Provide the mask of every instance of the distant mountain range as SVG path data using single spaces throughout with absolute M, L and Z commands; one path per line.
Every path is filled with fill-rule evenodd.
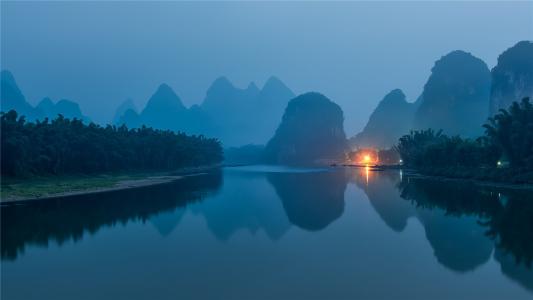
M 415 102 L 408 102 L 403 92 L 398 89 L 389 92 L 377 106 L 362 131 L 350 139 L 351 147 L 365 147 L 388 148 L 396 144 L 398 138 L 414 129 L 428 129 L 443 130 L 446 134 L 477 138 L 483 131 L 482 126 L 488 118 L 502 108 L 506 108 L 513 102 L 528 96 L 533 98 L 533 42 L 523 41 L 508 49 L 499 56 L 497 65 L 490 71 L 483 61 L 469 53 L 461 51 L 453 51 L 437 60 L 421 94 Z M 220 77 L 213 82 L 200 105 L 186 107 L 170 86 L 161 83 L 142 110 L 137 110 L 132 100 L 127 100 L 117 108 L 112 121 L 114 125 L 126 125 L 131 128 L 145 126 L 184 132 L 188 134 L 200 134 L 220 139 L 226 148 L 251 144 L 264 145 L 273 137 L 277 138 L 276 128 L 288 122 L 282 117 L 291 99 L 295 98 L 294 93 L 278 78 L 270 77 L 261 89 L 253 82 L 243 89 L 235 87 L 226 77 Z M 68 118 L 76 118 L 89 122 L 89 118 L 83 115 L 78 104 L 65 99 L 55 102 L 45 97 L 35 108 L 28 103 L 10 71 L 1 71 L 1 111 L 14 109 L 29 120 L 53 118 L 60 114 Z M 322 120 L 324 116 L 321 112 L 316 112 L 316 121 Z M 315 94 L 306 94 L 305 98 L 320 98 Z M 306 122 L 309 126 L 318 130 L 314 124 Z
M 270 77 L 261 90 L 252 82 L 244 89 L 236 88 L 226 77 L 220 77 L 214 81 L 208 90 L 201 105 L 194 105 L 188 108 L 183 103 L 180 98 L 168 84 L 161 84 L 150 98 L 142 110 L 138 111 L 131 99 L 124 101 L 116 110 L 111 124 L 118 125 L 124 124 L 130 128 L 137 128 L 143 125 L 160 129 L 165 129 L 184 132 L 188 134 L 199 134 L 220 139 L 226 147 L 231 146 L 239 146 L 247 144 L 265 144 L 273 135 L 289 100 L 296 95 L 280 80 L 275 77 Z M 1 111 L 6 112 L 13 109 L 30 121 L 39 120 L 46 118 L 53 119 L 60 114 L 67 118 L 77 118 L 90 123 L 90 118 L 82 114 L 78 104 L 69 100 L 63 99 L 55 103 L 49 98 L 43 98 L 35 108 L 26 101 L 13 76 L 9 71 L 1 71 Z
M 117 109 L 117 125 L 125 124 L 129 127 L 137 127 L 145 125 L 161 129 L 167 129 L 194 134 L 203 134 L 207 136 L 219 138 L 226 146 L 238 146 L 246 144 L 265 144 L 272 135 L 280 121 L 287 102 L 294 97 L 293 92 L 276 77 L 269 78 L 261 90 L 252 82 L 244 89 L 236 88 L 226 77 L 220 77 L 210 86 L 201 105 L 194 105 L 189 108 L 185 107 L 178 95 L 166 84 L 161 84 L 148 101 L 143 110 L 139 113 L 133 108 L 123 109 L 128 106 L 124 104 Z
M 45 118 L 54 119 L 60 114 L 69 119 L 76 118 L 88 123 L 90 120 L 88 117 L 83 115 L 78 104 L 72 101 L 66 99 L 62 99 L 55 103 L 50 99 L 46 97 L 40 101 L 36 107 L 34 107 L 26 101 L 26 99 L 19 88 L 12 74 L 8 71 L 5 70 L 1 72 L 0 79 L 0 92 L 1 90 L 0 103 L 1 111 L 6 112 L 10 110 L 16 110 L 20 115 L 24 115 L 27 120 L 44 120 Z
M 453 51 L 436 61 L 431 74 L 423 89 L 421 96 L 413 103 L 407 102 L 401 90 L 395 90 L 389 93 L 376 107 L 363 131 L 349 140 L 352 147 L 365 147 L 388 148 L 396 144 L 399 138 L 413 129 L 418 130 L 432 128 L 450 135 L 460 135 L 464 137 L 477 137 L 483 133 L 482 125 L 486 122 L 488 118 L 502 108 L 508 108 L 512 102 L 519 101 L 525 97 L 533 97 L 533 43 L 529 41 L 522 41 L 505 51 L 498 59 L 498 64 L 490 71 L 483 61 L 469 53 L 461 51 Z

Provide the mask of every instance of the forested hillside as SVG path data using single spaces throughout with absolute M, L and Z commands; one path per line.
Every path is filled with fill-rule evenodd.
M 82 174 L 113 171 L 173 170 L 183 167 L 217 164 L 223 160 L 222 148 L 219 141 L 201 136 L 189 136 L 185 134 L 143 127 L 138 129 L 129 129 L 125 126 L 118 127 L 112 126 L 103 127 L 92 123 L 88 125 L 77 119 L 65 119 L 62 115 L 52 121 L 45 119 L 44 121 L 28 122 L 14 111 L 1 115 L 1 176 L 17 176 L 75 174 Z

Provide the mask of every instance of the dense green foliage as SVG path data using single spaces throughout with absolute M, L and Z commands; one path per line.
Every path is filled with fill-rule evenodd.
M 419 131 L 413 131 L 408 135 L 403 136 L 398 144 L 397 149 L 405 165 L 413 167 L 417 167 L 432 166 L 441 167 L 464 166 L 469 167 L 495 165 L 500 155 L 498 149 L 488 144 L 486 138 L 480 138 L 476 140 L 466 139 L 456 136 L 451 137 L 443 134 L 441 131 L 437 132 L 430 129 Z
M 151 128 L 129 129 L 124 126 L 119 127 L 109 126 L 103 127 L 92 123 L 88 125 L 77 119 L 66 119 L 61 115 L 53 121 L 46 120 L 33 123 L 25 121 L 25 117 L 19 117 L 15 111 L 11 111 L 1 116 L 1 175 L 16 176 L 81 173 L 89 173 L 113 171 L 140 170 L 169 170 L 185 167 L 214 164 L 222 162 L 222 148 L 218 140 L 206 138 L 202 136 L 188 136 L 182 133 L 175 133 L 171 131 L 155 130 Z
M 484 125 L 488 137 L 493 145 L 497 146 L 508 160 L 512 167 L 533 170 L 533 107 L 529 101 L 529 98 L 524 98 L 520 103 L 514 102 L 507 111 L 502 109 L 497 115 L 490 119 L 488 124 Z
M 402 136 L 396 148 L 406 166 L 433 172 L 460 177 L 473 177 L 516 181 L 520 182 L 525 181 L 530 182 L 533 176 L 533 108 L 528 98 L 524 98 L 520 104 L 516 102 L 507 110 L 502 110 L 484 125 L 485 135 L 475 140 L 461 138 L 457 136 L 450 137 L 432 130 L 413 131 L 408 135 Z

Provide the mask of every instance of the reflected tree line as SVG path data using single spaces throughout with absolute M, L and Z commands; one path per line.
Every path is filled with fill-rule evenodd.
M 461 271 L 467 271 L 485 263 L 494 249 L 494 259 L 499 262 L 503 273 L 520 284 L 527 289 L 533 291 L 533 196 L 530 190 L 505 190 L 487 187 L 479 187 L 469 183 L 451 182 L 412 178 L 408 177 L 398 183 L 399 195 L 414 205 L 419 213 L 419 218 L 426 228 L 427 239 L 435 248 L 435 255 L 440 262 L 454 270 Z M 430 234 L 436 225 L 429 223 L 437 218 L 428 220 L 427 215 L 439 210 L 447 223 L 436 229 L 449 234 L 446 238 L 435 239 Z M 450 245 L 456 245 L 457 249 L 439 258 L 439 249 L 445 249 Z M 444 240 L 449 242 L 444 245 L 437 245 Z M 458 224 L 469 220 L 470 224 Z M 462 225 L 454 228 L 457 224 Z
M 533 291 L 533 196 L 531 191 L 517 190 L 504 190 L 495 188 L 483 187 L 457 181 L 440 181 L 404 176 L 399 172 L 371 172 L 371 179 L 367 181 L 365 174 L 352 172 L 349 179 L 365 191 L 371 204 L 381 218 L 392 230 L 400 232 L 405 229 L 409 218 L 417 218 L 424 227 L 427 239 L 434 251 L 435 258 L 445 267 L 456 272 L 464 272 L 471 271 L 487 262 L 493 253 L 495 259 L 500 265 L 502 273 L 529 290 Z
M 211 201 L 200 206 L 190 206 L 195 202 L 204 199 L 206 195 L 212 196 L 220 191 L 223 179 L 222 172 L 212 172 L 206 175 L 186 177 L 170 184 L 98 194 L 52 199 L 17 205 L 4 205 L 1 210 L 1 249 L 2 259 L 14 260 L 29 245 L 46 246 L 53 241 L 60 245 L 68 241 L 77 241 L 82 239 L 85 234 L 94 234 L 103 227 L 112 227 L 134 221 L 151 222 L 160 233 L 167 235 L 178 222 L 174 218 L 180 217 L 172 213 L 178 208 L 189 206 L 192 212 L 204 215 L 213 234 L 221 241 L 227 240 L 237 229 L 245 227 L 254 233 L 261 226 L 272 240 L 278 240 L 292 224 L 307 231 L 318 231 L 326 227 L 341 216 L 344 210 L 344 194 L 348 181 L 344 173 L 334 172 L 292 173 L 267 173 L 266 183 L 274 188 L 274 195 L 281 200 L 281 211 L 275 211 L 271 197 L 260 204 L 245 197 L 255 197 L 258 192 L 257 186 L 250 187 L 247 192 L 246 184 L 252 182 L 245 175 L 246 181 L 236 181 L 235 191 L 230 192 L 219 201 Z M 238 196 L 244 199 L 241 201 L 232 201 Z M 286 215 L 286 219 L 280 218 L 279 215 Z M 260 205 L 257 209 L 249 206 Z M 265 214 L 261 210 L 271 210 Z M 261 180 L 266 179 L 261 174 Z
M 167 211 L 172 211 L 178 208 L 200 200 L 219 189 L 222 183 L 222 177 L 220 172 L 214 171 L 204 175 L 189 176 L 171 183 L 143 188 L 96 194 L 36 201 L 29 204 L 22 203 L 1 206 L 1 253 L 2 259 L 13 260 L 29 245 L 47 246 L 53 240 L 60 245 L 66 242 L 81 240 L 85 234 L 94 234 L 103 227 L 113 227 L 119 224 L 125 224 L 131 221 L 138 221 L 145 222 L 152 216 Z
M 400 182 L 401 197 L 410 201 L 417 207 L 432 210 L 438 208 L 443 210 L 446 215 L 455 217 L 472 216 L 478 219 L 478 223 L 485 228 L 485 234 L 493 240 L 497 249 L 502 252 L 512 254 L 518 264 L 523 264 L 531 269 L 533 261 L 533 198 L 531 191 L 511 190 L 502 192 L 488 188 L 483 189 L 467 183 L 444 183 L 439 181 L 414 179 L 414 178 Z
M 426 232 L 426 237 L 434 251 L 435 257 L 442 265 L 456 272 L 470 271 L 487 262 L 493 253 L 505 274 L 533 291 L 533 197 L 529 191 L 505 191 L 454 182 L 433 181 L 401 176 L 399 172 L 369 172 L 343 169 L 331 172 L 297 173 L 267 173 L 265 182 L 262 174 L 260 180 L 235 181 L 227 196 L 221 195 L 222 175 L 218 172 L 186 178 L 167 185 L 105 194 L 43 201 L 24 205 L 2 206 L 2 242 L 1 247 L 2 259 L 14 259 L 29 245 L 46 246 L 51 240 L 61 244 L 70 240 L 76 241 L 83 238 L 84 234 L 97 232 L 102 227 L 111 227 L 133 221 L 161 222 L 160 226 L 167 235 L 177 225 L 176 216 L 169 213 L 203 199 L 208 195 L 223 198 L 190 206 L 192 211 L 204 215 L 214 235 L 220 240 L 226 240 L 240 228 L 248 228 L 252 233 L 262 227 L 271 239 L 278 240 L 292 224 L 306 231 L 319 231 L 327 227 L 344 213 L 344 193 L 349 182 L 353 182 L 366 193 L 371 204 L 382 220 L 394 231 L 401 232 L 406 228 L 408 219 L 412 217 L 419 219 Z M 274 193 L 282 202 L 272 201 L 272 195 L 267 195 L 264 201 L 247 201 L 261 190 L 255 185 L 248 188 L 242 186 L 251 182 L 262 182 L 273 187 Z M 239 195 L 243 199 L 227 205 Z M 249 206 L 242 209 L 243 203 Z M 164 216 L 158 219 L 154 216 Z

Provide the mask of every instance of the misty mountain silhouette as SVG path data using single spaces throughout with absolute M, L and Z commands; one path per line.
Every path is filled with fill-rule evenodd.
M 135 111 L 131 109 L 127 109 L 119 119 L 117 126 L 118 125 L 125 125 L 129 128 L 137 128 L 141 127 L 143 123 L 139 114 Z
M 166 129 L 193 134 L 201 134 L 212 137 L 216 137 L 222 141 L 225 146 L 240 146 L 246 144 L 265 144 L 274 133 L 287 103 L 295 95 L 276 77 L 269 78 L 261 90 L 252 81 L 246 89 L 237 88 L 225 77 L 219 77 L 211 84 L 201 105 L 194 105 L 189 108 L 185 107 L 180 99 L 172 89 L 166 84 L 161 85 L 150 99 L 142 112 L 137 116 L 132 112 L 123 111 L 122 115 L 118 118 L 118 124 L 125 124 L 129 127 L 133 128 L 144 125 L 161 129 Z
M 518 101 L 526 97 L 533 99 L 533 42 L 529 41 L 522 41 L 503 52 L 498 58 L 498 63 L 492 70 L 492 81 L 490 105 L 490 111 L 491 115 L 497 113 L 499 109 L 507 109 L 514 101 Z
M 47 97 L 42 99 L 36 107 L 36 113 L 39 119 L 47 118 L 54 119 L 60 114 L 66 118 L 71 119 L 76 118 L 82 120 L 87 123 L 91 120 L 86 116 L 83 115 L 79 106 L 77 103 L 66 99 L 62 99 L 55 103 L 49 98 Z
M 461 135 L 469 137 L 476 137 L 482 133 L 482 127 L 488 116 L 488 107 L 491 77 L 487 65 L 481 60 L 468 53 L 461 51 L 453 51 L 437 61 L 432 69 L 432 73 L 425 85 L 422 96 L 422 102 L 415 114 L 414 129 L 423 129 L 432 128 L 436 130 L 442 129 L 447 135 Z
M 146 106 L 140 114 L 143 124 L 145 124 L 158 129 L 168 129 L 177 131 L 181 130 L 181 124 L 183 117 L 186 113 L 187 109 L 183 104 L 181 100 L 172 89 L 171 87 L 166 84 L 161 84 L 156 91 L 150 98 L 147 103 Z
M 269 78 L 261 91 L 252 81 L 245 90 L 234 87 L 228 79 L 224 77 L 220 77 L 211 85 L 201 106 L 212 121 L 217 130 L 216 135 L 227 146 L 238 146 L 246 144 L 265 144 L 274 133 L 277 125 L 279 124 L 284 109 L 290 99 L 294 97 L 292 91 L 283 84 L 280 80 L 275 77 Z
M 396 144 L 399 138 L 413 129 L 420 130 L 431 128 L 435 130 L 442 130 L 449 135 L 461 135 L 467 137 L 476 137 L 483 133 L 482 126 L 488 119 L 491 76 L 487 66 L 482 60 L 466 52 L 457 50 L 442 57 L 436 62 L 420 96 L 412 103 L 407 102 L 402 91 L 398 89 L 391 91 L 378 105 L 371 115 L 368 122 L 362 132 L 350 139 L 350 145 L 357 147 L 365 147 L 388 148 Z M 529 88 L 533 89 L 533 84 L 529 84 Z
M 404 93 L 399 89 L 395 89 L 388 93 L 380 102 L 370 116 L 368 122 L 362 131 L 354 137 L 350 139 L 350 144 L 357 147 L 372 147 L 382 149 L 389 148 L 397 143 L 399 138 L 407 133 L 411 130 L 416 104 L 407 102 Z
M 127 99 L 119 105 L 116 110 L 114 116 L 112 120 L 112 124 L 119 125 L 121 124 L 121 118 L 125 113 L 127 110 L 131 110 L 135 112 L 137 112 L 137 110 L 135 104 L 134 104 L 132 99 Z
M 281 122 L 274 135 L 265 148 L 265 154 L 266 158 L 270 163 L 293 164 L 300 164 L 313 163 L 319 160 L 336 160 L 344 158 L 344 152 L 347 146 L 343 125 L 344 118 L 342 109 L 336 104 L 321 94 L 312 92 L 301 95 L 291 100 L 286 109 Z
M 31 120 L 35 119 L 36 115 L 34 108 L 27 102 L 24 96 L 18 86 L 12 73 L 6 70 L 1 71 L 0 79 L 1 85 L 0 89 L 1 95 L 0 100 L 1 100 L 0 104 L 2 112 L 6 112 L 10 110 L 16 110 L 20 115 L 24 115 Z
M 66 99 L 63 99 L 55 103 L 48 97 L 41 100 L 37 106 L 35 107 L 28 103 L 18 86 L 11 72 L 4 70 L 1 73 L 1 108 L 4 113 L 10 110 L 16 110 L 20 115 L 24 115 L 27 119 L 32 121 L 37 119 L 42 120 L 45 118 L 54 119 L 60 114 L 67 118 L 76 118 L 88 123 L 90 119 L 82 114 L 80 107 L 77 103 Z

